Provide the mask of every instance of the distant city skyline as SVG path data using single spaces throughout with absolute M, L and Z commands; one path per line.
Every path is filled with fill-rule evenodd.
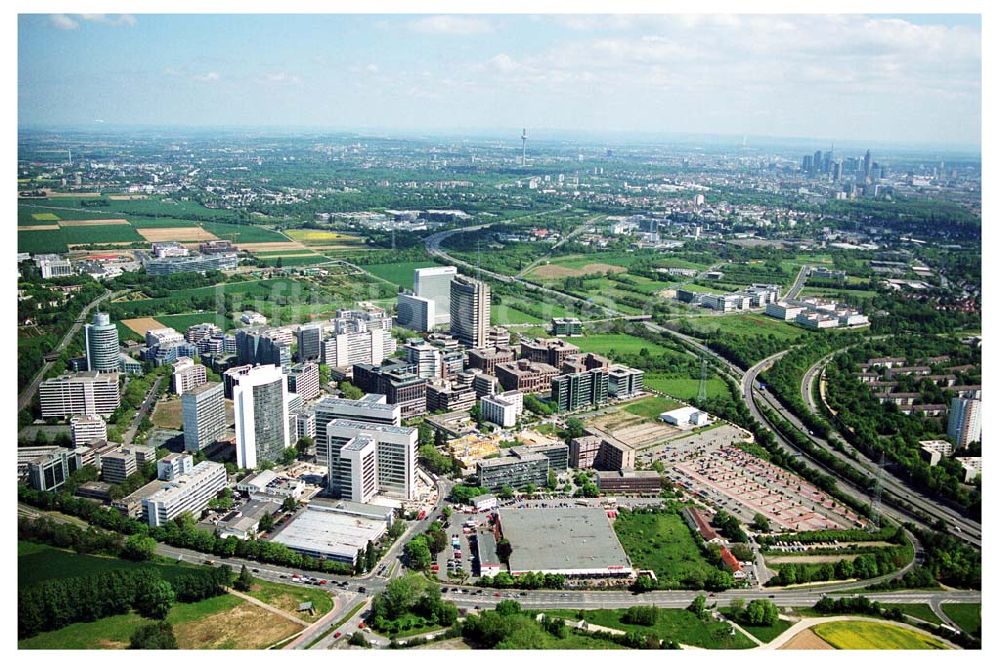
M 498 15 L 23 15 L 19 17 L 19 126 L 298 127 L 313 129 L 460 133 L 507 127 L 528 127 L 530 145 L 533 128 L 584 132 L 808 138 L 826 141 L 979 146 L 981 121 L 981 33 L 978 15 L 864 16 L 860 15 L 556 16 Z

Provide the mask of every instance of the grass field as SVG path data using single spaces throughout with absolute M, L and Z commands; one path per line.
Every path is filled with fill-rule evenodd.
M 621 622 L 623 611 L 607 609 L 582 611 L 583 618 L 591 624 L 622 630 L 628 632 L 636 630 L 653 633 L 664 640 L 674 640 L 682 644 L 708 649 L 746 649 L 755 646 L 752 642 L 738 631 L 731 636 L 731 627 L 725 622 L 716 621 L 711 619 L 703 621 L 687 610 L 660 608 L 657 623 L 652 626 L 638 626 Z M 573 610 L 547 610 L 546 614 L 577 620 L 579 613 Z
M 657 419 L 660 413 L 677 408 L 682 405 L 680 403 L 669 399 L 657 396 L 651 396 L 628 404 L 624 406 L 624 410 L 629 413 L 651 419 Z
M 871 649 L 888 650 L 909 650 L 946 649 L 945 645 L 936 639 L 899 626 L 880 622 L 847 620 L 816 625 L 812 629 L 817 635 L 836 649 L 865 650 Z
M 285 256 L 280 257 L 268 258 L 263 259 L 266 264 L 272 266 L 276 266 L 280 260 L 281 267 L 287 267 L 319 264 L 329 262 L 331 258 L 317 254 L 309 254 L 307 255 Z
M 491 324 L 496 325 L 519 324 L 527 323 L 540 324 L 545 323 L 545 320 L 513 308 L 506 304 L 499 304 L 491 307 Z
M 740 623 L 742 628 L 762 642 L 766 644 L 774 640 L 792 626 L 792 622 L 780 619 L 770 626 L 756 626 Z
M 941 620 L 927 604 L 902 604 L 882 603 L 881 607 L 885 609 L 893 609 L 898 608 L 906 615 L 935 624 L 940 624 Z
M 282 234 L 260 226 L 245 224 L 232 224 L 213 222 L 206 222 L 201 224 L 202 228 L 220 238 L 238 243 L 287 242 L 287 238 Z
M 715 568 L 703 557 L 701 549 L 681 516 L 675 513 L 639 514 L 621 513 L 615 522 L 614 529 L 623 547 L 636 568 L 653 570 L 660 582 L 668 586 L 675 586 L 689 578 L 701 579 Z
M 169 580 L 179 575 L 189 572 L 194 566 L 165 561 L 146 562 L 142 563 L 109 557 L 79 554 L 32 542 L 18 541 L 18 585 L 23 586 L 51 579 L 61 579 L 93 574 L 110 570 L 152 567 L 165 579 Z
M 700 379 L 670 377 L 653 373 L 647 373 L 643 380 L 644 386 L 650 389 L 659 391 L 685 401 L 690 401 L 696 398 L 699 391 Z M 714 375 L 706 380 L 706 392 L 708 397 L 725 396 L 729 394 L 728 388 L 722 379 Z
M 35 221 L 59 221 L 60 218 L 56 215 L 49 212 L 43 213 L 32 213 L 31 218 Z
M 623 333 L 604 333 L 602 334 L 587 334 L 583 337 L 571 338 L 570 342 L 578 346 L 584 352 L 591 352 L 606 356 L 612 351 L 628 354 L 637 354 L 644 348 L 648 349 L 649 353 L 654 355 L 667 354 L 679 354 L 675 351 L 638 337 Z
M 430 267 L 434 267 L 438 265 L 432 261 L 416 261 L 412 262 L 390 263 L 366 265 L 360 266 L 366 271 L 400 286 L 410 289 L 412 289 L 414 276 L 413 271 L 418 268 Z
M 333 599 L 329 592 L 318 588 L 286 585 L 257 579 L 251 589 L 249 595 L 270 605 L 300 617 L 304 621 L 313 622 L 333 609 Z M 315 612 L 311 617 L 308 613 L 298 612 L 299 603 L 311 601 Z
M 63 227 L 49 231 L 18 231 L 18 251 L 34 253 L 66 253 L 71 245 L 97 245 L 119 243 L 141 243 L 145 241 L 130 224 L 111 224 L 105 225 Z
M 950 618 L 964 630 L 970 634 L 975 635 L 981 630 L 981 604 L 977 603 L 944 603 L 941 606 L 946 615 Z
M 287 236 L 301 243 L 311 245 L 319 245 L 332 248 L 336 246 L 350 247 L 357 245 L 363 245 L 364 239 L 356 235 L 341 233 L 329 230 L 313 229 L 291 229 L 285 232 Z
M 736 335 L 774 335 L 777 339 L 790 340 L 804 333 L 803 329 L 786 322 L 760 314 L 752 314 L 736 314 L 693 318 L 689 320 L 692 326 L 699 331 L 708 332 L 719 332 Z
M 182 429 L 183 424 L 182 419 L 182 407 L 180 398 L 176 398 L 167 400 L 163 399 L 157 402 L 151 418 L 152 423 L 157 427 L 169 429 Z

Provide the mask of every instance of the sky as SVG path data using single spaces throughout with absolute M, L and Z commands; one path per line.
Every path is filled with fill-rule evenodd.
M 530 15 L 34 15 L 19 16 L 18 101 L 20 127 L 142 125 L 201 127 L 308 127 L 351 130 L 430 131 L 511 130 L 526 127 L 533 136 L 550 129 L 614 132 L 739 135 L 979 146 L 981 118 L 981 32 L 979 16 L 971 15 Z

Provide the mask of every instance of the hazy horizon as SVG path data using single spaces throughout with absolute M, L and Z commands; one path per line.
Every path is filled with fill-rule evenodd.
M 103 131 L 139 129 L 330 132 L 483 137 L 514 141 L 525 126 L 530 140 L 559 140 L 568 135 L 603 137 L 608 139 L 694 137 L 852 145 L 909 146 L 979 152 L 981 145 L 981 82 L 980 21 L 976 15 L 865 16 L 858 15 L 564 16 L 482 15 L 417 16 L 397 15 L 23 15 L 19 17 L 19 130 Z

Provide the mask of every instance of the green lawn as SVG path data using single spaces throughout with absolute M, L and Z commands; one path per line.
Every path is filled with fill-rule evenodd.
M 742 628 L 765 644 L 769 643 L 780 635 L 793 624 L 789 621 L 778 619 L 772 626 L 755 626 L 740 621 L 736 621 Z M 721 608 L 720 612 L 725 616 L 731 620 L 733 612 L 728 608 Z
M 92 649 L 127 648 L 132 633 L 139 627 L 152 621 L 144 618 L 133 612 L 107 617 L 91 622 L 74 623 L 57 630 L 39 634 L 18 642 L 18 647 L 24 649 Z M 171 609 L 166 620 L 176 627 L 180 624 L 192 622 L 227 611 L 246 602 L 233 595 L 225 594 L 193 603 L 177 603 Z M 188 644 L 188 648 L 197 646 Z
M 945 645 L 936 639 L 911 630 L 887 623 L 849 620 L 826 623 L 817 625 L 812 629 L 817 635 L 836 649 L 847 649 L 864 650 L 877 649 L 881 650 L 944 649 Z
M 688 579 L 703 581 L 706 575 L 716 569 L 703 557 L 701 548 L 681 516 L 676 513 L 639 514 L 621 512 L 615 522 L 614 529 L 625 551 L 636 568 L 653 570 L 662 586 L 675 588 Z
M 413 289 L 414 275 L 413 271 L 418 268 L 433 267 L 440 265 L 432 261 L 415 261 L 413 262 L 387 263 L 380 264 L 362 265 L 363 269 L 375 275 L 398 285 L 409 289 Z
M 981 630 L 981 604 L 977 603 L 945 603 L 941 606 L 946 615 L 950 618 L 964 630 L 970 634 L 975 635 Z
M 904 604 L 880 603 L 881 607 L 885 609 L 891 609 L 898 608 L 906 615 L 935 624 L 940 624 L 941 620 L 927 604 Z
M 491 324 L 496 325 L 519 324 L 525 323 L 540 324 L 546 323 L 545 320 L 514 308 L 507 304 L 491 305 Z
M 83 576 L 116 569 L 127 569 L 145 567 L 154 567 L 163 578 L 169 580 L 181 574 L 189 572 L 194 566 L 162 559 L 157 561 L 140 563 L 111 557 L 77 554 L 71 551 L 58 549 L 47 545 L 22 541 L 18 541 L 18 585 L 23 586 L 51 579 L 60 579 Z
M 705 332 L 721 332 L 726 334 L 743 335 L 773 335 L 779 339 L 790 340 L 795 338 L 802 334 L 804 330 L 792 324 L 762 314 L 753 313 L 749 314 L 732 314 L 715 316 L 701 317 L 689 320 L 694 329 Z
M 644 348 L 648 349 L 649 353 L 653 355 L 668 354 L 677 355 L 679 352 L 638 337 L 624 333 L 600 333 L 596 334 L 587 334 L 583 337 L 570 338 L 569 341 L 580 348 L 584 352 L 591 352 L 603 355 L 609 355 L 611 351 L 627 354 L 637 354 Z
M 171 327 L 180 332 L 184 333 L 188 327 L 201 323 L 212 323 L 218 326 L 224 330 L 227 330 L 233 327 L 233 321 L 227 317 L 221 316 L 214 312 L 197 312 L 193 313 L 155 316 L 155 318 L 166 326 Z
M 700 379 L 666 376 L 658 374 L 647 373 L 643 380 L 644 387 L 658 391 L 686 401 L 694 400 L 698 395 L 700 383 Z M 725 396 L 729 394 L 728 388 L 725 382 L 717 376 L 713 375 L 706 380 L 706 392 L 708 397 Z
M 669 399 L 657 396 L 651 396 L 628 404 L 623 408 L 626 412 L 652 419 L 656 419 L 662 413 L 682 406 L 680 403 Z
M 746 649 L 755 646 L 751 641 L 739 632 L 731 635 L 731 626 L 727 623 L 710 619 L 703 621 L 687 610 L 660 608 L 657 623 L 653 626 L 643 626 L 628 624 L 621 621 L 623 611 L 618 609 L 586 610 L 582 611 L 583 617 L 588 623 L 629 632 L 634 631 L 655 633 L 662 640 L 673 640 L 681 644 L 708 649 Z M 546 614 L 577 620 L 581 613 L 573 610 L 546 610 Z

